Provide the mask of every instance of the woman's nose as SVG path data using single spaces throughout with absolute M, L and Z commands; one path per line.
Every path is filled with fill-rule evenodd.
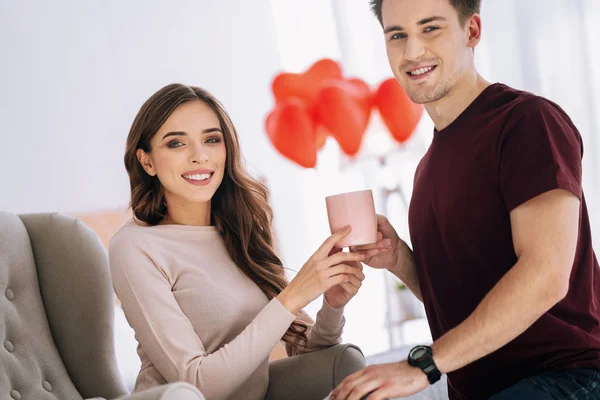
M 199 145 L 193 145 L 195 146 L 190 146 L 191 152 L 190 150 L 189 161 L 191 163 L 203 163 L 208 161 L 209 159 L 208 155 L 205 148 L 203 146 Z

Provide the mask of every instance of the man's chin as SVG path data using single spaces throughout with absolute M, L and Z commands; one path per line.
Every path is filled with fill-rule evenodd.
M 427 88 L 423 87 L 424 88 L 416 88 L 413 90 L 407 91 L 407 94 L 412 101 L 417 104 L 426 104 L 435 102 L 439 100 L 443 97 L 432 88 L 428 87 Z
M 423 104 L 431 103 L 437 101 L 436 99 L 431 97 L 431 96 L 424 92 L 410 92 L 408 93 L 407 93 L 412 102 L 418 104 Z

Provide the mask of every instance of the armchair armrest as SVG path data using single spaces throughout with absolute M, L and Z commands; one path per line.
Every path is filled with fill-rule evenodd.
M 194 386 L 188 383 L 182 382 L 178 382 L 152 388 L 144 391 L 135 393 L 120 397 L 115 400 L 205 400 L 205 398 L 199 390 Z M 96 397 L 88 400 L 103 400 L 105 399 Z
M 269 367 L 269 385 L 265 400 L 276 400 L 280 399 L 293 400 L 322 400 L 347 376 L 366 367 L 365 357 L 357 346 L 349 344 L 340 344 L 323 350 L 291 357 L 272 362 Z

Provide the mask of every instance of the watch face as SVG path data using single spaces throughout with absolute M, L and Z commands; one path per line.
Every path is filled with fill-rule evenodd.
M 420 361 L 428 355 L 430 354 L 430 349 L 426 346 L 417 346 L 411 350 L 410 355 L 409 353 L 409 358 L 415 361 Z
M 426 349 L 424 348 L 416 348 L 412 355 L 413 360 L 414 359 L 420 359 L 426 355 L 428 353 Z

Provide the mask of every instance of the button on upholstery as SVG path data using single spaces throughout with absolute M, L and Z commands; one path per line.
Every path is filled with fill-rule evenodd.
M 6 289 L 6 290 L 5 294 L 8 300 L 12 301 L 14 298 L 14 292 L 10 289 Z
M 7 340 L 6 342 L 5 340 L 4 346 L 7 351 L 11 353 L 14 351 L 14 347 L 12 343 L 11 342 Z
M 48 381 L 44 381 L 42 384 L 43 388 L 47 391 L 50 392 L 52 391 L 52 387 L 50 383 Z
M 11 397 L 15 400 L 21 400 L 21 395 L 18 391 L 14 390 L 12 390 L 11 393 Z

